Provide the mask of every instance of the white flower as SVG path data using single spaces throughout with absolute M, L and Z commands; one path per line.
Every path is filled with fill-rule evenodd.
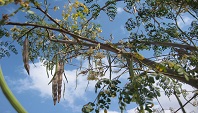
M 103 54 L 104 53 L 99 52 L 95 54 L 97 55 L 94 56 L 95 59 L 101 59 L 105 57 Z

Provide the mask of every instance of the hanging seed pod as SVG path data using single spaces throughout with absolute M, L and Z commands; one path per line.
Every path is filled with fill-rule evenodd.
M 62 78 L 64 71 L 64 63 L 63 62 L 59 62 L 57 61 L 56 67 L 56 71 L 54 76 L 52 80 L 52 92 L 53 96 L 51 97 L 53 97 L 54 105 L 56 105 L 56 104 L 57 99 L 59 103 L 60 102 L 61 94 L 62 80 L 63 76 Z
M 57 85 L 58 81 L 58 75 L 57 77 L 55 73 L 53 80 L 52 81 L 52 96 L 54 103 L 54 105 L 56 105 L 57 97 L 57 92 L 58 88 L 57 90 L 58 84 Z
M 59 69 L 57 74 L 58 78 L 58 102 L 60 102 L 61 94 L 62 80 L 63 76 L 62 78 L 64 71 L 64 63 L 63 62 L 59 62 Z
M 30 65 L 29 67 L 29 51 L 28 50 L 29 46 L 29 42 L 28 37 L 26 37 L 23 44 L 23 53 L 22 54 L 23 58 L 24 66 L 29 76 Z
M 59 68 L 59 63 L 57 59 L 56 62 L 56 66 L 55 73 L 52 79 L 52 95 L 54 103 L 55 106 L 56 104 L 57 99 L 58 93 L 57 95 L 58 87 L 58 71 L 60 67 Z

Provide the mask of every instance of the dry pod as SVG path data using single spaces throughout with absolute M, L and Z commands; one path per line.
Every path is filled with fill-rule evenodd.
M 23 43 L 23 53 L 22 54 L 23 58 L 24 66 L 29 76 L 30 65 L 29 67 L 29 51 L 28 50 L 29 46 L 29 42 L 28 37 L 26 37 Z
M 58 72 L 58 102 L 60 102 L 61 94 L 62 80 L 63 76 L 62 78 L 64 71 L 64 63 L 63 62 L 59 62 L 59 66 L 60 68 Z
M 58 75 L 57 77 L 55 73 L 53 80 L 52 81 L 52 96 L 54 103 L 54 105 L 56 105 L 57 97 L 58 83 L 57 85 L 58 81 Z
M 57 62 L 55 75 L 54 76 L 52 82 L 52 91 L 53 95 L 52 98 L 53 96 L 54 105 L 56 105 L 56 104 L 57 99 L 59 103 L 60 102 L 61 94 L 62 80 L 63 76 L 62 78 L 64 71 L 64 63 L 62 62 Z

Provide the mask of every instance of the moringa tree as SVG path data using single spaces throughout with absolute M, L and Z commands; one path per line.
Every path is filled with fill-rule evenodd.
M 138 110 L 142 113 L 146 111 L 151 112 L 154 105 L 152 101 L 160 96 L 160 88 L 164 90 L 167 96 L 175 95 L 180 105 L 180 109 L 185 113 L 184 106 L 197 96 L 198 93 L 195 90 L 193 98 L 185 103 L 180 103 L 179 94 L 184 96 L 188 89 L 182 89 L 182 84 L 187 84 L 197 89 L 198 87 L 198 49 L 197 45 L 198 39 L 198 4 L 197 0 L 111 0 L 103 1 L 104 5 L 98 4 L 97 0 L 84 0 L 82 3 L 77 0 L 73 1 L 67 0 L 68 4 L 65 4 L 61 15 L 61 19 L 56 19 L 51 13 L 59 9 L 59 6 L 50 5 L 50 1 L 45 0 L 41 2 L 34 0 L 14 0 L 7 1 L 1 0 L 0 3 L 4 8 L 7 4 L 16 4 L 19 8 L 11 14 L 3 14 L 0 23 L 0 36 L 4 39 L 0 43 L 0 57 L 10 56 L 10 52 L 18 53 L 15 47 L 12 43 L 8 43 L 4 37 L 9 37 L 23 47 L 23 55 L 24 67 L 29 75 L 30 70 L 29 65 L 29 61 L 33 62 L 39 58 L 46 67 L 46 74 L 55 68 L 52 80 L 48 83 L 52 83 L 52 89 L 54 104 L 60 101 L 61 95 L 62 80 L 64 76 L 64 66 L 73 64 L 72 59 L 79 57 L 82 59 L 88 59 L 89 62 L 87 67 L 79 65 L 77 76 L 86 75 L 88 81 L 94 80 L 98 82 L 95 85 L 95 92 L 97 93 L 96 100 L 83 106 L 82 111 L 86 113 L 93 111 L 98 112 L 103 108 L 105 113 L 110 106 L 112 97 L 117 97 L 120 109 L 123 112 L 127 104 L 134 102 L 139 106 Z M 116 5 L 122 3 L 126 4 L 122 9 L 131 16 L 129 17 L 125 24 L 126 31 L 130 32 L 129 36 L 117 37 L 119 40 L 113 39 L 113 34 L 109 34 L 109 37 L 101 37 L 102 28 L 100 24 L 96 24 L 99 16 L 104 11 L 109 18 L 109 22 L 116 18 L 117 10 Z M 181 14 L 185 14 L 194 19 L 188 28 L 181 28 L 178 23 L 178 19 L 183 19 Z M 10 18 L 22 11 L 27 12 L 26 21 L 22 22 L 18 22 L 10 21 Z M 147 57 L 139 52 L 154 51 L 153 57 Z M 127 82 L 120 81 L 120 76 L 128 76 Z M 108 78 L 103 77 L 109 72 Z M 117 76 L 113 78 L 112 75 L 117 73 Z M 103 62 L 106 57 L 108 63 Z M 10 30 L 6 28 L 13 26 Z M 102 31 L 107 33 L 109 31 Z

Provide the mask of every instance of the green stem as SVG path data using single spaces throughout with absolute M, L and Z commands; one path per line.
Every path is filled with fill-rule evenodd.
M 1 67 L 0 68 L 0 86 L 2 90 L 2 91 L 10 103 L 18 113 L 27 113 L 27 112 L 19 102 L 9 88 L 5 80 L 2 72 Z
M 130 58 L 126 56 L 127 63 L 129 70 L 130 80 L 133 81 L 134 80 L 134 76 L 133 63 L 133 57 Z
M 140 113 L 145 113 L 145 111 L 143 105 L 140 105 Z

